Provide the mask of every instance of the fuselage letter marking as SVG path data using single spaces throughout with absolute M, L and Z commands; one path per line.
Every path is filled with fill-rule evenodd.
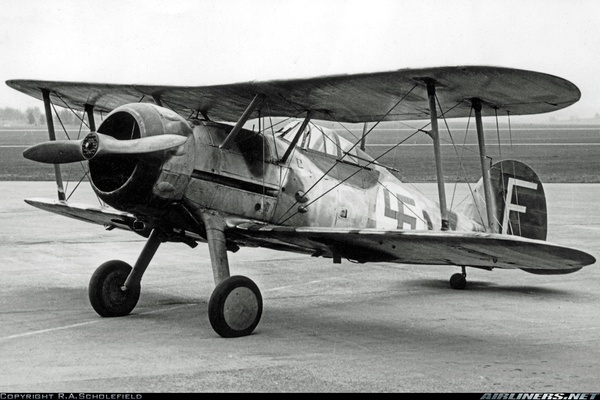
M 526 208 L 527 207 L 512 203 L 513 191 L 515 186 L 523 187 L 529 189 L 536 190 L 538 186 L 536 183 L 531 182 L 513 178 L 509 176 L 508 181 L 508 185 L 507 192 L 505 200 L 505 205 L 503 218 L 502 225 L 502 234 L 507 234 L 510 221 L 510 212 L 513 211 L 521 213 L 526 213 Z

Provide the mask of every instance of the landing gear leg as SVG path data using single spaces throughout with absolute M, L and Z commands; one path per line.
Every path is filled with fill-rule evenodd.
M 142 252 L 133 268 L 125 262 L 117 260 L 108 261 L 101 265 L 93 274 L 89 284 L 88 292 L 91 305 L 98 314 L 103 317 L 114 317 L 128 315 L 135 307 L 139 299 L 141 287 L 141 280 L 144 273 L 150 262 L 157 250 L 161 242 L 159 231 L 153 230 Z
M 262 314 L 262 296 L 256 284 L 248 278 L 243 276 L 230 276 L 227 254 L 225 230 L 225 222 L 220 216 L 206 213 L 203 216 L 203 221 L 206 228 L 207 238 L 214 278 L 216 286 L 210 298 L 208 309 L 209 321 L 216 333 L 225 338 L 239 337 L 251 334 L 258 324 Z
M 461 290 L 465 289 L 467 285 L 466 275 L 466 269 L 463 265 L 462 269 L 462 273 L 457 273 L 451 276 L 450 280 L 450 284 L 452 288 L 457 290 Z

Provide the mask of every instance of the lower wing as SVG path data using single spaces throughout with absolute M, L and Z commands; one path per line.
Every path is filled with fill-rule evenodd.
M 350 229 L 278 226 L 230 220 L 227 233 L 230 239 L 240 244 L 307 253 L 317 256 L 345 258 L 360 262 L 392 262 L 410 264 L 449 265 L 477 267 L 486 269 L 501 268 L 519 269 L 538 274 L 561 274 L 574 272 L 597 261 L 593 256 L 580 250 L 557 245 L 544 241 L 515 236 L 475 232 L 382 230 L 374 229 Z M 150 233 L 134 229 L 136 217 L 132 214 L 103 207 L 96 207 L 44 199 L 27 199 L 27 203 L 41 209 L 83 221 L 103 225 L 109 229 L 114 227 L 131 230 L 145 236 Z M 189 239 L 203 240 L 198 234 Z
M 574 272 L 597 261 L 592 255 L 576 249 L 557 245 L 544 241 L 509 235 L 482 233 L 478 232 L 385 230 L 369 229 L 356 230 L 347 229 L 299 227 L 288 227 L 242 223 L 231 227 L 235 234 L 266 247 L 290 245 L 307 252 L 312 251 L 317 255 L 346 258 L 360 262 L 391 262 L 411 264 L 450 265 L 476 267 L 488 269 L 497 268 L 519 268 L 529 272 L 541 274 L 558 274 Z
M 136 220 L 135 216 L 129 213 L 119 211 L 106 207 L 98 207 L 56 200 L 42 199 L 26 199 L 25 202 L 40 209 L 82 221 L 102 225 L 108 229 L 117 228 L 133 230 L 133 225 Z

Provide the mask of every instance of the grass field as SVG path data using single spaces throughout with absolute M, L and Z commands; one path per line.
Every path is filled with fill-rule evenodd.
M 495 124 L 485 124 L 488 157 L 494 162 L 503 159 L 517 159 L 530 165 L 544 182 L 600 183 L 600 121 L 593 124 L 560 123 L 552 124 L 527 124 L 513 125 L 510 130 L 503 124 L 498 131 Z M 405 182 L 435 182 L 435 168 L 431 140 L 427 134 L 408 127 L 404 124 L 388 123 L 375 129 L 367 138 L 367 153 L 376 158 L 387 152 L 378 161 L 400 171 L 397 175 Z M 47 140 L 46 128 L 0 128 L 0 180 L 54 180 L 54 166 L 36 163 L 22 158 L 22 152 L 27 146 Z M 453 123 L 448 133 L 444 125 L 440 125 L 445 178 L 447 182 L 476 182 L 481 175 L 476 138 L 473 123 L 467 132 L 465 125 Z M 83 167 L 77 163 L 62 166 L 64 180 L 79 180 L 83 175 Z M 338 127 L 338 132 L 347 138 L 359 137 L 362 131 L 359 126 L 347 128 Z M 71 138 L 77 138 L 78 128 L 69 129 Z M 391 151 L 386 152 L 398 142 L 404 142 Z M 66 138 L 57 132 L 58 139 Z M 417 122 L 410 126 L 419 127 Z M 497 146 L 500 138 L 501 147 Z

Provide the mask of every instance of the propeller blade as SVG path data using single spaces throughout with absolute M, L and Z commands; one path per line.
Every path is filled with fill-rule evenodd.
M 86 160 L 81 151 L 81 144 L 82 140 L 77 141 L 63 140 L 58 141 L 51 141 L 38 144 L 28 148 L 23 153 L 24 157 L 30 160 L 45 163 L 57 164 L 64 163 L 68 163 Z
M 172 149 L 181 145 L 187 141 L 187 137 L 179 135 L 169 134 L 145 137 L 144 138 L 128 140 L 118 140 L 110 136 L 101 134 L 97 134 L 100 140 L 100 145 L 98 151 L 98 156 L 106 154 L 145 154 Z
M 89 160 L 95 157 L 100 157 L 108 155 L 123 155 L 127 154 L 134 155 L 143 155 L 172 149 L 182 145 L 187 141 L 187 137 L 178 135 L 169 134 L 153 136 L 130 140 L 118 140 L 110 136 L 94 132 L 90 132 L 84 139 L 73 141 L 66 140 L 45 142 L 32 146 L 24 151 L 23 156 L 28 159 L 38 162 L 56 164 L 68 163 Z

